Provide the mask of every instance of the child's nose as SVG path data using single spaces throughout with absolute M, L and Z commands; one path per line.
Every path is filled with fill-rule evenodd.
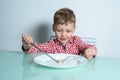
M 66 34 L 63 30 L 62 35 L 62 36 L 66 36 L 64 35 Z

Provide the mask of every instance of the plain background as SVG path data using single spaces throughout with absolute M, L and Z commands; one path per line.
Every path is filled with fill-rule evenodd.
M 83 37 L 96 38 L 96 44 L 98 51 L 98 56 L 118 57 L 120 57 L 120 49 L 119 51 L 120 45 L 120 36 L 119 38 L 120 30 L 120 4 L 120 0 L 0 0 L 0 50 L 5 51 L 3 50 L 14 51 L 22 51 L 21 48 L 22 41 L 21 38 L 22 33 L 31 35 L 36 42 L 45 42 L 49 40 L 50 36 L 54 35 L 54 33 L 52 31 L 53 16 L 56 11 L 57 10 L 61 8 L 65 7 L 69 8 L 73 10 L 76 16 L 76 22 L 77 20 L 76 27 L 76 31 L 75 35 L 81 36 Z

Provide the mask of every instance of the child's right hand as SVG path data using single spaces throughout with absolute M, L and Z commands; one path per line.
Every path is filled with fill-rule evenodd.
M 24 44 L 28 44 L 33 43 L 33 40 L 31 36 L 24 34 L 22 36 L 22 43 Z

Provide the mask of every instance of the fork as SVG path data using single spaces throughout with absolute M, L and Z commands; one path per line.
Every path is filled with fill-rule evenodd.
M 46 53 L 43 51 L 37 46 L 33 43 L 29 43 L 40 51 L 43 52 L 43 53 L 54 61 L 58 63 L 58 60 L 57 60 L 51 56 L 47 53 Z

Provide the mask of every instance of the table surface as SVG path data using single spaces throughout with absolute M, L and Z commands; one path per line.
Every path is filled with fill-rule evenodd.
M 26 54 L 22 52 L 14 51 L 0 51 L 0 80 L 82 80 L 80 79 L 85 80 L 120 80 L 120 58 L 102 57 L 96 57 L 96 58 L 89 61 L 84 65 L 77 67 L 65 69 L 59 69 L 51 68 L 39 65 L 40 64 L 37 64 L 33 61 L 34 57 L 40 55 L 38 54 Z

